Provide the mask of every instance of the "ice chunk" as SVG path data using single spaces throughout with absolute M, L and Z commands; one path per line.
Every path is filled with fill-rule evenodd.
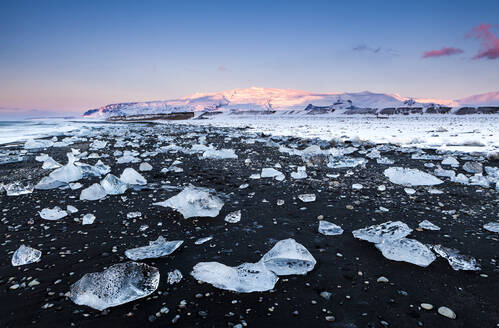
M 330 168 L 345 168 L 361 166 L 365 166 L 365 165 L 368 161 L 367 159 L 363 158 L 355 158 L 344 156 L 346 157 L 340 157 L 330 156 L 329 159 L 329 163 L 326 165 Z
M 139 167 L 139 171 L 151 171 L 153 168 L 150 164 L 146 162 L 142 162 Z
M 490 222 L 484 225 L 483 224 L 483 228 L 489 231 L 494 232 L 499 232 L 499 222 Z
M 352 189 L 356 190 L 360 190 L 363 189 L 363 185 L 362 184 L 354 183 L 356 184 L 352 184 Z
M 71 205 L 67 205 L 67 207 L 66 211 L 69 213 L 73 214 L 78 212 L 78 209 L 75 207 Z
M 101 199 L 107 196 L 107 194 L 105 190 L 100 184 L 96 183 L 94 183 L 89 187 L 85 189 L 82 190 L 80 194 L 80 200 L 90 200 L 92 201 Z
M 31 139 L 27 141 L 26 141 L 24 145 L 24 149 L 31 150 L 31 149 L 35 149 L 48 148 L 53 146 L 54 142 L 50 140 L 46 140 L 38 139 L 35 140 Z
M 284 176 L 281 172 L 273 168 L 263 168 L 260 175 L 261 178 L 277 178 L 283 176 Z
M 384 175 L 393 183 L 408 186 L 436 185 L 443 183 L 443 181 L 432 175 L 421 171 L 416 169 L 411 169 L 399 167 L 392 167 L 384 170 Z
M 93 224 L 96 218 L 93 214 L 85 214 L 82 219 L 82 225 L 88 225 Z
M 161 235 L 156 241 L 150 241 L 148 246 L 144 246 L 136 248 L 126 250 L 125 255 L 130 259 L 135 261 L 140 260 L 151 258 L 156 258 L 166 256 L 171 254 L 182 245 L 183 241 L 181 240 L 170 241 L 166 241 Z
M 127 219 L 131 219 L 139 217 L 143 216 L 142 215 L 142 213 L 138 211 L 134 212 L 131 212 L 127 213 Z
M 75 304 L 82 305 L 86 305 L 100 311 L 145 297 L 153 293 L 158 287 L 160 278 L 160 274 L 157 268 L 142 263 L 130 262 L 126 262 L 113 265 L 101 272 L 88 273 L 70 287 L 70 298 Z
M 260 292 L 267 291 L 273 289 L 279 278 L 274 273 L 270 271 L 261 263 L 244 263 L 236 267 L 230 267 L 217 262 L 200 262 L 194 266 L 191 275 L 197 280 L 208 283 L 217 288 L 243 293 Z
M 422 267 L 426 267 L 434 261 L 436 257 L 433 253 L 427 246 L 416 240 L 407 238 L 402 238 L 398 239 L 386 239 L 382 242 L 375 245 L 382 253 L 385 258 L 396 261 L 402 261 L 414 264 Z
M 207 237 L 200 238 L 197 240 L 195 242 L 196 245 L 200 245 L 204 243 L 213 239 L 213 237 L 211 236 Z
M 67 154 L 68 159 L 68 163 L 60 168 L 53 171 L 48 176 L 54 180 L 55 180 L 67 183 L 72 182 L 79 180 L 83 177 L 83 173 L 81 169 L 74 164 L 75 158 L 71 152 Z
M 374 225 L 364 228 L 352 231 L 353 236 L 358 239 L 364 240 L 373 243 L 380 243 L 386 240 L 394 240 L 403 238 L 410 234 L 413 230 L 406 225 L 406 224 L 400 221 L 388 221 L 378 225 Z
M 27 183 L 26 185 L 20 182 L 14 182 L 7 184 L 3 185 L 4 190 L 5 189 L 7 196 L 17 196 L 32 193 L 34 188 L 32 184 L 31 183 Z
M 467 162 L 463 165 L 462 169 L 469 173 L 479 174 L 483 172 L 483 167 L 481 163 L 475 162 Z
M 53 189 L 66 185 L 67 183 L 59 181 L 54 179 L 49 176 L 42 178 L 40 181 L 34 188 L 40 190 L 44 190 Z
M 320 222 L 319 220 L 319 225 L 318 232 L 324 235 L 340 235 L 343 233 L 343 229 L 339 226 L 330 222 L 322 220 Z
M 132 185 L 143 185 L 147 184 L 147 180 L 140 174 L 132 168 L 125 168 L 123 172 L 120 177 L 120 181 L 121 180 L 126 183 Z
M 264 264 L 267 269 L 279 276 L 286 275 L 295 275 L 293 274 L 303 275 L 312 270 L 316 264 L 316 260 L 304 246 L 298 243 L 293 239 L 290 238 L 277 242 L 272 249 L 263 256 L 260 262 Z
M 105 178 L 100 182 L 100 184 L 107 194 L 111 195 L 115 195 L 122 194 L 128 189 L 128 185 L 113 174 L 107 174 Z
M 172 284 L 179 283 L 183 277 L 182 273 L 177 269 L 176 269 L 173 271 L 168 273 L 168 278 L 167 280 L 168 284 Z
M 232 149 L 222 149 L 218 150 L 214 149 L 207 149 L 202 155 L 202 157 L 206 159 L 237 159 L 238 157 L 234 150 Z
M 301 194 L 297 197 L 303 202 L 312 202 L 316 200 L 316 195 L 314 194 Z
M 420 222 L 418 226 L 423 229 L 428 230 L 432 230 L 437 231 L 441 229 L 440 227 L 439 227 L 427 220 L 422 220 L 424 221 Z
M 49 220 L 53 221 L 58 220 L 68 215 L 68 213 L 64 210 L 57 206 L 55 206 L 55 207 L 51 209 L 49 208 L 45 208 L 40 211 L 39 214 L 42 219 Z
M 107 141 L 99 140 L 94 140 L 90 145 L 90 149 L 96 150 L 105 148 L 107 144 Z
M 43 162 L 42 167 L 42 169 L 56 169 L 61 167 L 61 164 L 60 164 L 53 159 L 54 158 L 49 157 Z
M 241 219 L 241 210 L 240 210 L 229 213 L 225 218 L 225 221 L 229 223 L 236 223 L 240 221 Z
M 14 266 L 19 266 L 33 263 L 38 261 L 41 257 L 42 252 L 39 250 L 23 245 L 21 245 L 14 253 L 11 260 L 11 264 Z
M 451 156 L 444 158 L 441 163 L 442 165 L 459 166 L 459 161 L 455 158 Z
M 190 186 L 187 187 L 181 192 L 165 201 L 152 204 L 155 205 L 173 208 L 182 214 L 186 219 L 192 217 L 216 217 L 219 213 L 224 204 L 220 198 L 211 194 L 207 189 Z
M 307 178 L 306 167 L 304 166 L 299 166 L 296 172 L 292 172 L 291 175 L 292 178 L 295 179 L 303 179 Z
M 438 255 L 444 258 L 448 261 L 452 268 L 452 269 L 456 271 L 461 270 L 476 271 L 480 270 L 480 266 L 477 264 L 476 259 L 470 256 L 459 254 L 459 250 L 444 247 L 441 245 L 434 245 L 432 248 Z
M 84 186 L 80 183 L 76 182 L 77 183 L 69 183 L 69 186 L 71 190 L 76 190 L 81 188 Z

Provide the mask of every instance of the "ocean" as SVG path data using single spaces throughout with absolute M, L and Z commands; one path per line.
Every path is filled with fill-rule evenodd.
M 31 139 L 62 134 L 62 133 L 74 130 L 86 125 L 84 122 L 77 122 L 60 119 L 52 119 L 43 121 L 39 120 L 9 121 L 0 121 L 0 144 L 4 144 L 13 142 L 24 141 Z

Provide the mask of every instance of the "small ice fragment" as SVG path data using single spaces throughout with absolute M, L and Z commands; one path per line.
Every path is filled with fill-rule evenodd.
M 384 185 L 379 185 L 377 189 L 379 191 L 385 191 L 386 190 L 386 186 Z
M 168 273 L 168 277 L 167 280 L 168 284 L 173 284 L 178 283 L 182 280 L 183 276 L 181 272 L 177 269 L 175 269 L 175 270 Z
M 217 288 L 243 293 L 260 292 L 267 291 L 273 289 L 279 278 L 274 273 L 270 271 L 261 263 L 244 263 L 236 267 L 230 267 L 217 262 L 200 262 L 194 266 L 191 275 L 197 280 L 208 283 Z
M 40 211 L 39 214 L 42 219 L 49 220 L 53 221 L 58 220 L 68 215 L 68 213 L 60 208 L 60 207 L 57 206 L 51 209 L 49 208 L 45 208 Z
M 302 194 L 298 195 L 298 197 L 301 201 L 306 203 L 307 202 L 312 202 L 316 200 L 316 195 L 314 194 Z
M 207 150 L 203 152 L 202 157 L 206 159 L 237 159 L 238 157 L 234 150 L 232 149 L 219 149 L 221 150 L 213 149 L 207 149 Z
M 200 245 L 204 243 L 213 239 L 213 237 L 211 236 L 207 237 L 200 238 L 197 240 L 195 242 L 196 245 Z
M 374 225 L 364 228 L 352 231 L 353 236 L 358 239 L 364 240 L 373 243 L 380 243 L 386 240 L 392 240 L 404 238 L 412 232 L 412 229 L 408 227 L 404 222 L 398 221 L 392 222 L 391 220 L 386 222 L 378 225 Z
M 421 171 L 416 169 L 412 169 L 399 167 L 392 167 L 384 170 L 384 175 L 393 183 L 408 186 L 435 185 L 443 183 L 443 181 L 432 175 Z
M 131 185 L 143 185 L 147 184 L 147 180 L 140 174 L 132 168 L 125 168 L 123 172 L 120 177 L 120 180 Z
M 139 167 L 139 171 L 151 171 L 153 168 L 150 164 L 146 162 L 142 162 Z
M 24 149 L 28 150 L 35 149 L 48 148 L 53 146 L 54 142 L 50 140 L 38 139 L 31 139 L 27 141 L 26 141 L 24 145 Z
M 107 196 L 107 194 L 103 187 L 99 184 L 98 183 L 94 183 L 89 187 L 85 189 L 82 190 L 80 196 L 80 200 L 90 200 L 92 201 L 101 199 Z
M 87 214 L 83 216 L 82 221 L 82 225 L 88 225 L 93 224 L 96 218 L 93 214 Z
M 295 179 L 303 179 L 307 178 L 306 167 L 304 166 L 299 166 L 296 172 L 292 172 L 291 175 L 292 178 Z
M 263 178 L 272 178 L 277 177 L 283 175 L 282 172 L 279 171 L 273 168 L 263 168 L 260 175 L 262 179 Z
M 61 167 L 61 164 L 60 164 L 53 159 L 54 158 L 49 157 L 43 162 L 42 167 L 42 169 L 56 169 Z
M 476 259 L 470 256 L 466 255 L 459 254 L 459 250 L 444 247 L 441 245 L 434 245 L 432 248 L 438 255 L 444 258 L 448 261 L 454 271 L 463 270 L 476 271 L 480 270 L 480 266 L 477 264 Z
M 29 183 L 25 185 L 23 183 L 19 182 L 15 182 L 3 185 L 4 190 L 5 189 L 7 196 L 17 196 L 32 193 L 34 188 L 34 186 L 30 183 Z
M 127 219 L 131 219 L 139 217 L 143 216 L 142 215 L 142 213 L 137 211 L 138 212 L 129 212 L 127 215 Z
M 19 266 L 33 263 L 38 261 L 41 257 L 42 252 L 36 249 L 23 245 L 21 245 L 14 253 L 11 260 L 11 264 L 14 266 Z
M 76 190 L 81 188 L 84 186 L 80 183 L 76 182 L 77 183 L 69 183 L 69 186 L 71 190 Z
M 402 238 L 398 239 L 387 239 L 380 243 L 376 244 L 376 246 L 382 253 L 385 258 L 396 261 L 402 261 L 417 265 L 422 267 L 426 267 L 434 261 L 436 257 L 433 253 L 427 246 L 416 240 L 407 238 Z
M 459 161 L 455 158 L 451 156 L 444 158 L 441 163 L 442 165 L 459 166 Z
M 237 210 L 237 211 L 232 212 L 226 215 L 228 216 L 225 217 L 225 221 L 229 223 L 236 223 L 240 221 L 241 219 L 241 210 Z
M 252 174 L 248 177 L 251 179 L 259 179 L 261 178 L 260 174 L 256 173 L 254 174 Z
M 186 219 L 192 217 L 216 217 L 219 213 L 224 204 L 220 198 L 211 194 L 207 189 L 190 186 L 187 187 L 181 192 L 165 201 L 152 204 L 155 205 L 173 208 L 182 214 Z
M 483 224 L 483 228 L 489 231 L 494 232 L 499 232 L 499 222 L 490 222 L 484 225 Z
M 320 222 L 319 220 L 319 225 L 318 232 L 324 235 L 340 235 L 343 233 L 343 229 L 339 226 L 328 221 L 321 220 Z
M 183 241 L 181 240 L 170 241 L 166 241 L 161 235 L 156 241 L 150 241 L 148 246 L 144 246 L 136 248 L 126 250 L 125 255 L 130 259 L 135 261 L 140 260 L 151 258 L 156 258 L 166 256 L 171 254 L 182 245 Z
M 404 188 L 404 191 L 407 193 L 405 194 L 412 195 L 416 193 L 416 190 L 412 188 Z
M 115 195 L 122 194 L 126 191 L 128 187 L 127 183 L 124 182 L 114 175 L 112 174 L 107 174 L 105 178 L 101 180 L 100 184 L 107 194 L 111 195 Z
M 356 190 L 360 190 L 363 189 L 363 185 L 361 184 L 355 183 L 357 184 L 352 184 L 352 189 Z
M 463 165 L 462 169 L 469 173 L 479 174 L 483 172 L 483 167 L 481 163 L 475 162 L 467 162 Z
M 67 212 L 73 214 L 78 212 L 78 209 L 75 207 L 71 205 L 67 205 Z
M 241 185 L 240 184 L 239 189 L 245 189 L 249 187 L 249 184 L 246 183 Z
M 426 230 L 430 230 L 437 231 L 441 229 L 440 227 L 439 227 L 427 220 L 423 220 L 423 221 L 419 223 L 418 227 Z
M 147 296 L 153 293 L 157 288 L 159 284 L 160 274 L 158 269 L 143 263 L 127 262 L 113 265 L 101 272 L 88 273 L 70 287 L 70 298 L 75 304 L 82 305 L 86 305 L 99 311 L 133 301 Z
M 264 264 L 267 269 L 279 276 L 286 275 L 304 275 L 313 269 L 316 263 L 316 260 L 304 246 L 298 243 L 293 239 L 289 238 L 289 239 L 282 240 L 276 243 L 273 248 L 264 255 L 260 261 L 260 262 Z

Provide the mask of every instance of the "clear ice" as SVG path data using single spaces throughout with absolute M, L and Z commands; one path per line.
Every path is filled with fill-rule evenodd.
M 61 208 L 57 206 L 51 209 L 49 208 L 45 208 L 40 211 L 39 214 L 42 219 L 49 220 L 53 221 L 58 220 L 68 215 L 66 211 L 61 209 Z
M 441 245 L 434 245 L 432 248 L 435 253 L 442 257 L 446 259 L 451 266 L 453 270 L 457 271 L 459 270 L 476 271 L 480 270 L 480 266 L 477 263 L 476 259 L 470 256 L 460 254 L 459 250 L 454 249 L 445 247 Z
M 343 229 L 339 226 L 330 222 L 322 220 L 320 222 L 319 220 L 319 225 L 318 232 L 324 235 L 340 235 L 343 233 Z
M 316 264 L 316 260 L 304 246 L 298 243 L 293 239 L 290 238 L 277 242 L 272 249 L 263 256 L 260 262 L 264 264 L 267 269 L 279 276 L 284 275 L 303 275 L 312 270 Z
M 122 194 L 128 189 L 128 185 L 113 174 L 107 174 L 105 178 L 100 182 L 100 184 L 107 194 L 111 195 L 115 195 Z
M 96 183 L 94 183 L 89 187 L 82 190 L 80 194 L 80 200 L 88 200 L 92 201 L 101 199 L 107 196 L 107 194 L 105 190 L 100 184 Z
M 166 241 L 161 235 L 156 241 L 150 241 L 148 246 L 144 246 L 136 248 L 126 250 L 125 255 L 130 259 L 135 261 L 140 260 L 151 258 L 156 258 L 166 256 L 171 254 L 182 245 L 183 241 L 181 240 L 170 241 Z
M 376 244 L 376 246 L 382 253 L 385 258 L 396 261 L 402 261 L 417 265 L 422 267 L 426 267 L 433 262 L 436 258 L 432 251 L 425 245 L 417 240 L 406 238 L 402 238 L 398 239 L 387 239 L 380 243 Z
M 11 264 L 14 266 L 19 266 L 33 263 L 38 261 L 41 257 L 42 252 L 38 250 L 24 245 L 21 245 L 14 253 L 11 260 Z
M 123 172 L 120 177 L 120 180 L 130 185 L 145 185 L 147 184 L 147 180 L 140 174 L 132 168 L 125 168 Z
M 393 183 L 406 186 L 414 186 L 433 185 L 437 185 L 443 183 L 443 181 L 432 175 L 416 169 L 412 169 L 399 167 L 392 167 L 384 170 L 384 175 Z
M 239 210 L 230 213 L 226 215 L 225 220 L 226 222 L 231 223 L 236 223 L 240 221 L 241 219 L 241 210 Z
M 353 236 L 358 239 L 364 240 L 373 243 L 380 243 L 386 240 L 394 240 L 403 238 L 410 234 L 413 230 L 406 225 L 406 224 L 400 221 L 388 221 L 378 225 L 374 225 L 364 228 L 352 231 Z

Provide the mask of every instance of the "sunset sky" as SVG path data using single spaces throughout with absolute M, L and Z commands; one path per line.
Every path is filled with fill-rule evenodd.
M 499 90 L 499 1 L 244 1 L 17 1 L 1 0 L 0 5 L 0 108 L 39 109 L 73 113 L 115 102 L 158 100 L 184 96 L 197 92 L 209 92 L 253 86 L 294 89 L 321 92 L 353 92 L 366 90 L 401 94 L 405 96 L 456 99 L 475 94 Z

